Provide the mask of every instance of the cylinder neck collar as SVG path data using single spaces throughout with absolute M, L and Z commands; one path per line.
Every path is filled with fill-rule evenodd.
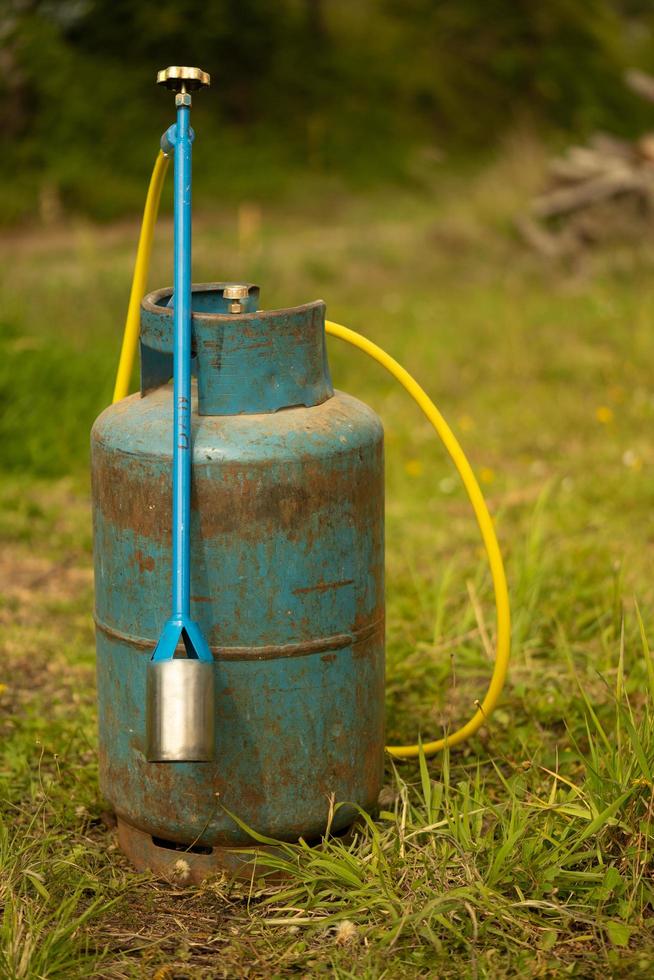
M 325 329 L 325 303 L 318 301 L 293 308 L 271 311 L 258 310 L 259 288 L 247 283 L 247 295 L 240 302 L 243 313 L 231 313 L 230 288 L 238 284 L 224 282 L 193 285 L 192 290 L 192 364 L 198 383 L 199 415 L 224 415 L 268 413 L 299 405 L 309 407 L 320 404 L 334 394 L 326 354 Z M 173 317 L 174 298 L 171 287 L 148 294 L 142 301 L 140 342 L 141 360 L 141 396 L 168 382 L 172 375 Z

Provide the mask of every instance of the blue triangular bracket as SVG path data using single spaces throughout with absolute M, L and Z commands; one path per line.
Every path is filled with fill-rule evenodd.
M 213 662 L 213 656 L 196 621 L 173 617 L 166 622 L 152 657 L 152 661 L 162 661 L 173 659 L 180 640 L 184 643 L 188 658 L 209 662 Z

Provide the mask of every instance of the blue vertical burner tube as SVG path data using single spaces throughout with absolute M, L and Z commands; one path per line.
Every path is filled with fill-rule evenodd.
M 190 105 L 178 105 L 177 110 L 177 122 L 174 155 L 174 426 L 175 439 L 173 450 L 173 616 L 181 626 L 190 618 L 190 501 L 191 479 L 191 209 L 191 184 L 192 146 L 190 130 Z

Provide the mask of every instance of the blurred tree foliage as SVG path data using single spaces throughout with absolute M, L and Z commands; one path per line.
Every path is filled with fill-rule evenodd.
M 199 185 L 234 194 L 272 191 L 310 169 L 362 179 L 401 176 L 409 152 L 418 145 L 490 147 L 507 127 L 525 119 L 544 128 L 583 132 L 599 126 L 627 133 L 647 125 L 647 109 L 623 87 L 622 72 L 627 65 L 653 63 L 654 5 L 648 0 L 246 0 L 0 0 L 0 109 L 4 140 L 0 220 L 15 220 L 40 208 L 43 215 L 62 207 L 105 218 L 140 205 L 157 138 L 172 118 L 171 100 L 153 86 L 154 70 L 171 63 L 197 64 L 212 72 L 214 91 L 196 98 L 195 126 L 202 133 L 203 149 L 196 162 Z

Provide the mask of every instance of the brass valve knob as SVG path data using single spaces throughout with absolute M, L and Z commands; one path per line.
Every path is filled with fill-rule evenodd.
M 198 90 L 203 87 L 210 87 L 210 74 L 196 67 L 171 66 L 162 70 L 157 73 L 157 84 L 163 85 L 167 88 L 176 92 L 190 92 Z
M 242 311 L 242 301 L 248 297 L 249 293 L 249 288 L 245 285 L 236 284 L 231 286 L 227 286 L 223 288 L 223 298 L 231 300 L 229 307 L 229 314 L 240 314 Z

